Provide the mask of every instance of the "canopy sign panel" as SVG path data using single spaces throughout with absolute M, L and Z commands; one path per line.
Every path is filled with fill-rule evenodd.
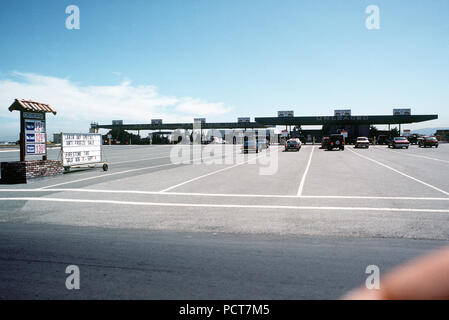
M 102 161 L 102 156 L 101 149 L 102 141 L 101 134 L 83 133 L 62 133 L 62 151 L 63 167 L 97 163 Z

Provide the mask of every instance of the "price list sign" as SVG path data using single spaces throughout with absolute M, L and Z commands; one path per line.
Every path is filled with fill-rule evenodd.
M 25 149 L 26 155 L 46 155 L 46 136 L 45 115 L 42 113 L 38 113 L 24 112 L 23 117 L 25 133 Z

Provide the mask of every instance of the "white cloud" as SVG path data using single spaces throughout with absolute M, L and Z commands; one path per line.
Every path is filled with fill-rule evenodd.
M 201 116 L 205 117 L 224 114 L 232 110 L 221 102 L 208 102 L 199 98 L 166 96 L 160 94 L 156 86 L 148 85 L 133 86 L 130 81 L 124 81 L 120 84 L 107 86 L 84 86 L 66 79 L 29 73 L 14 72 L 11 77 L 0 79 L 0 104 L 5 107 L 0 109 L 0 117 L 17 118 L 6 109 L 16 98 L 30 99 L 49 104 L 57 110 L 57 118 L 63 121 L 82 121 L 83 128 L 87 127 L 90 121 L 109 122 L 114 119 L 121 119 L 129 123 L 140 123 L 147 122 L 152 118 L 162 118 L 165 122 L 186 121 L 192 121 L 193 117 Z
M 210 103 L 203 101 L 200 99 L 196 99 L 188 97 L 189 98 L 184 98 L 180 99 L 179 103 L 176 108 L 177 111 L 184 113 L 194 113 L 200 115 L 207 115 L 205 114 L 214 115 L 219 115 L 227 113 L 232 109 L 229 107 L 225 107 L 222 102 L 216 103 Z

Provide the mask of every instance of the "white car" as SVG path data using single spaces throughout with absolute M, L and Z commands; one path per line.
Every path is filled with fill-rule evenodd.
M 366 137 L 359 137 L 356 139 L 355 146 L 353 147 L 358 148 L 369 148 L 369 139 Z

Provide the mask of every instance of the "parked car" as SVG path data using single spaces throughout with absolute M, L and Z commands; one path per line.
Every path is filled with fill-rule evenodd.
M 253 152 L 258 153 L 263 150 L 261 149 L 263 148 L 262 143 L 260 143 L 253 139 L 251 139 L 243 142 L 243 144 L 241 148 L 242 152 L 244 153 Z
M 414 144 L 414 145 L 418 144 L 419 138 L 417 134 L 413 134 L 407 137 L 408 141 L 409 139 L 410 144 Z
M 369 148 L 370 143 L 368 138 L 366 137 L 358 137 L 355 142 L 354 147 L 357 148 Z
M 388 144 L 389 140 L 388 136 L 386 135 L 380 135 L 378 136 L 377 137 L 377 144 L 379 145 L 383 145 Z
M 407 138 L 403 137 L 395 137 L 389 141 L 388 147 L 391 148 L 395 149 L 398 148 L 404 148 L 408 149 L 410 144 L 410 143 Z
M 327 148 L 327 145 L 329 141 L 329 137 L 327 136 L 325 137 L 323 137 L 321 143 L 321 148 L 323 149 Z
M 340 150 L 344 150 L 344 144 L 345 144 L 343 135 L 339 134 L 332 134 L 329 138 L 329 140 L 327 146 L 327 150 L 331 150 L 335 148 L 337 148 Z
M 421 147 L 427 147 L 427 146 L 431 147 L 436 146 L 434 147 L 438 148 L 438 140 L 436 137 L 432 136 L 424 136 L 426 137 L 419 138 L 418 141 L 418 146 Z
M 294 150 L 299 151 L 301 149 L 302 143 L 300 140 L 301 139 L 289 139 L 285 144 L 285 151 Z

